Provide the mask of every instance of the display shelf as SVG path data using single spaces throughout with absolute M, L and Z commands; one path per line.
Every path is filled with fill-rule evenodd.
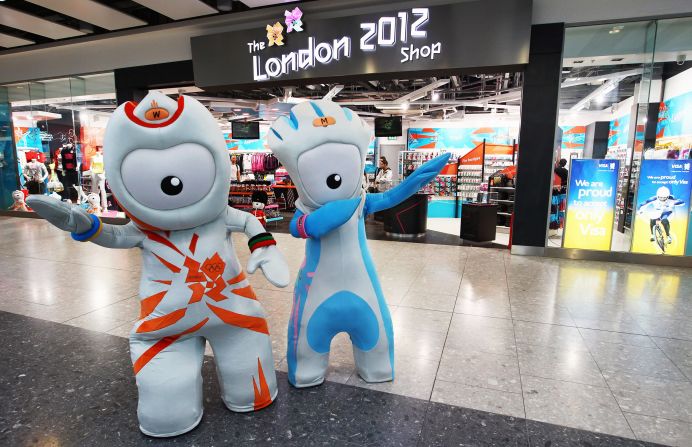
M 511 223 L 511 217 L 514 211 L 514 200 L 515 188 L 506 186 L 489 186 L 489 202 L 498 205 L 497 220 L 497 226 L 502 227 L 509 227 Z M 495 197 L 492 196 L 494 192 Z
M 415 150 L 413 151 L 402 151 L 399 153 L 398 166 L 398 177 L 401 182 L 404 179 L 420 166 L 438 156 L 446 153 L 451 154 L 450 161 L 434 179 L 429 183 L 421 188 L 420 193 L 432 195 L 433 199 L 442 200 L 452 200 L 457 201 L 458 191 L 458 158 L 462 152 L 451 150 Z

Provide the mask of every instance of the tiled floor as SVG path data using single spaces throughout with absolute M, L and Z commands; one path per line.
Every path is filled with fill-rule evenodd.
M 692 446 L 692 270 L 511 256 L 506 251 L 469 247 L 417 244 L 376 240 L 369 243 L 394 320 L 397 378 L 392 384 L 366 384 L 355 375 L 348 337 L 341 335 L 332 342 L 330 381 L 346 384 L 345 390 L 361 387 L 447 405 L 427 407 L 426 421 L 432 411 L 462 419 L 441 418 L 450 426 L 422 425 L 422 440 L 427 430 L 443 433 L 475 410 L 496 413 L 498 425 L 528 419 L 511 445 L 525 445 L 520 439 L 552 439 L 555 446 L 566 433 L 559 426 L 588 430 L 590 444 L 612 445 L 612 439 L 597 433 L 673 445 Z M 108 250 L 89 244 L 78 244 L 42 220 L 0 218 L 0 310 L 124 337 L 138 314 L 137 291 L 140 263 L 138 250 Z M 283 291 L 270 285 L 262 276 L 254 275 L 251 280 L 268 313 L 278 370 L 285 370 L 285 330 L 291 303 L 291 286 Z M 282 234 L 276 236 L 294 274 L 302 260 L 303 242 Z M 243 263 L 247 258 L 243 236 L 234 236 Z M 38 367 L 34 361 L 26 360 L 25 370 Z M 13 420 L 1 414 L 0 422 Z

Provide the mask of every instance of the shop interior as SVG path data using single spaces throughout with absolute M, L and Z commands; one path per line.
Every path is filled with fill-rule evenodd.
M 692 52 L 684 42 L 692 39 L 688 28 L 689 18 L 599 26 L 566 29 L 560 98 L 559 128 L 555 155 L 556 166 L 563 160 L 564 169 L 556 168 L 546 247 L 580 248 L 638 253 L 683 255 L 692 253 L 687 227 L 689 198 L 690 164 L 676 161 L 689 160 L 692 147 Z M 604 194 L 601 201 L 587 204 L 576 195 L 591 192 L 558 174 L 577 180 L 586 164 L 578 160 L 604 160 L 613 170 L 610 176 L 601 176 L 598 180 L 608 187 L 612 184 L 612 193 Z M 596 179 L 595 175 L 582 175 L 581 180 Z M 657 223 L 662 221 L 664 228 L 659 230 Z
M 264 205 L 261 210 L 271 231 L 287 230 L 297 196 L 288 176 L 267 148 L 265 137 L 272 121 L 288 113 L 292 105 L 312 99 L 329 98 L 355 111 L 375 129 L 364 172 L 366 189 L 371 192 L 383 192 L 395 186 L 424 162 L 443 153 L 451 153 L 450 163 L 421 193 L 428 203 L 421 222 L 415 223 L 416 230 L 388 228 L 386 216 L 371 216 L 367 225 L 369 237 L 449 244 L 473 243 L 459 238 L 463 203 L 477 202 L 497 205 L 498 215 L 483 224 L 492 228 L 493 237 L 484 242 L 497 246 L 508 246 L 514 189 L 514 165 L 517 155 L 522 72 L 397 80 L 372 80 L 346 84 L 316 84 L 207 92 L 190 85 L 162 90 L 175 98 L 179 93 L 193 96 L 204 104 L 216 118 L 225 137 L 233 167 L 233 181 L 229 189 L 229 205 L 259 214 L 258 201 Z M 104 180 L 101 161 L 101 141 L 108 118 L 116 106 L 111 73 L 87 78 L 92 94 L 76 95 L 70 91 L 62 97 L 53 96 L 45 86 L 56 84 L 65 89 L 84 81 L 80 78 L 7 86 L 15 96 L 11 98 L 21 186 L 28 193 L 43 193 L 81 204 L 88 210 L 106 216 L 123 217 Z M 34 158 L 46 166 L 45 171 L 36 175 L 31 168 Z M 76 148 L 75 165 L 66 161 L 64 156 L 71 156 L 70 147 Z M 24 89 L 29 98 L 18 99 Z M 496 182 L 488 187 L 488 179 L 493 176 Z M 70 132 L 63 132 L 61 126 L 66 126 Z

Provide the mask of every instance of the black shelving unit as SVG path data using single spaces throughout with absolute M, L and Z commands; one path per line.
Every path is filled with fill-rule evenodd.
M 497 226 L 506 227 L 510 227 L 511 221 L 511 216 L 514 211 L 515 191 L 517 190 L 512 186 L 489 186 L 489 193 L 497 192 L 497 198 L 493 198 L 493 194 L 489 194 L 489 202 L 497 205 Z

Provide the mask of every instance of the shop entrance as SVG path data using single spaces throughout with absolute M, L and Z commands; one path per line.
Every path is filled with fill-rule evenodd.
M 370 80 L 347 83 L 313 83 L 208 91 L 197 89 L 184 89 L 206 105 L 217 119 L 226 139 L 230 155 L 234 163 L 235 182 L 231 189 L 230 204 L 243 209 L 251 209 L 252 191 L 268 192 L 269 226 L 287 229 L 296 195 L 284 170 L 276 163 L 266 143 L 266 135 L 273 121 L 288 114 L 292 106 L 308 100 L 329 99 L 355 112 L 373 128 L 374 134 L 368 152 L 364 175 L 364 187 L 371 192 L 383 192 L 396 186 L 425 162 L 443 153 L 451 153 L 450 162 L 435 179 L 418 192 L 425 204 L 411 202 L 396 211 L 396 218 L 386 212 L 373 216 L 368 220 L 369 237 L 374 238 L 457 245 L 468 244 L 507 247 L 513 210 L 521 100 L 522 72 L 506 72 L 486 74 L 460 74 L 442 77 L 420 77 L 405 79 Z M 473 227 L 461 237 L 462 214 L 471 213 Z

